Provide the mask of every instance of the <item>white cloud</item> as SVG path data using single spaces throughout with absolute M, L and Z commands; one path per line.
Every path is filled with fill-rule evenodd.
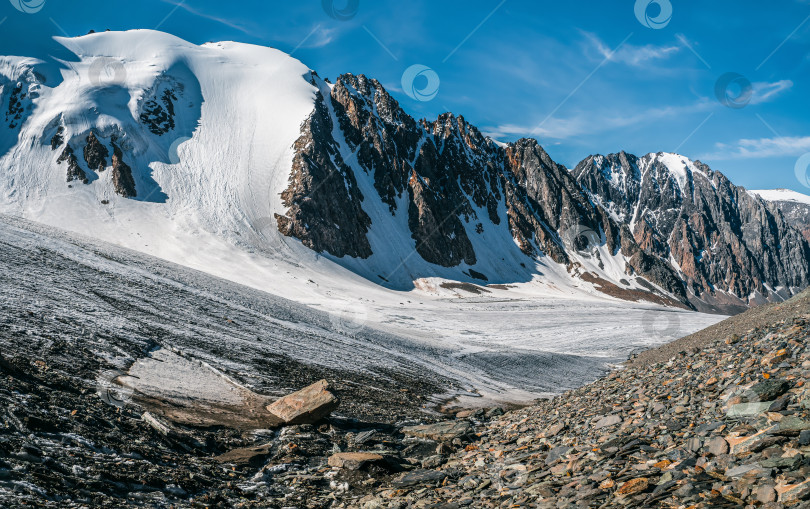
M 753 93 L 750 104 L 758 104 L 768 102 L 784 91 L 792 88 L 793 84 L 792 80 L 781 80 L 773 83 L 763 82 L 758 82 L 752 83 Z
M 671 55 L 680 51 L 682 47 L 677 45 L 661 46 L 650 45 L 640 46 L 635 46 L 628 44 L 623 45 L 615 51 L 609 47 L 595 35 L 590 33 L 585 32 L 583 33 L 602 58 L 612 61 L 634 66 L 644 65 L 652 61 L 667 59 Z
M 810 135 L 801 137 L 786 137 L 751 139 L 741 139 L 735 144 L 726 144 L 720 143 L 716 144 L 716 152 L 703 155 L 699 159 L 709 159 L 724 160 L 758 158 L 799 156 L 810 152 Z

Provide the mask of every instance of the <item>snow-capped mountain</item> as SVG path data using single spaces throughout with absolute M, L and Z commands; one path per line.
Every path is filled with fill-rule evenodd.
M 356 286 L 357 274 L 375 285 L 400 290 L 440 291 L 442 280 L 481 284 L 535 283 L 551 291 L 575 291 L 720 311 L 786 297 L 808 285 L 809 246 L 781 217 L 704 166 L 674 155 L 649 155 L 641 160 L 625 155 L 588 158 L 573 172 L 554 162 L 535 140 L 525 139 L 504 145 L 485 137 L 462 117 L 446 113 L 434 121 L 412 119 L 375 79 L 346 74 L 331 83 L 279 50 L 229 42 L 194 45 L 160 32 L 141 30 L 58 40 L 77 57 L 59 62 L 20 57 L 0 57 L 0 192 L 3 196 L 0 211 L 88 234 L 262 288 L 272 283 L 251 274 L 293 275 L 338 294 Z M 291 285 L 277 290 L 308 300 L 311 290 Z
M 675 154 L 659 153 L 638 157 L 622 152 L 617 154 L 591 156 L 580 163 L 573 171 L 578 181 L 597 203 L 606 208 L 614 219 L 630 228 L 635 238 L 645 251 L 671 264 L 685 282 L 692 302 L 725 308 L 772 300 L 788 296 L 807 285 L 810 254 L 807 243 L 778 210 L 733 184 L 722 174 L 701 163 Z

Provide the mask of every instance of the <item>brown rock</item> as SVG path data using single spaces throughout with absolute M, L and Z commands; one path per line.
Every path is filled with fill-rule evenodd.
M 798 484 L 777 486 L 775 489 L 778 494 L 778 499 L 780 503 L 785 503 L 789 504 L 794 503 L 800 500 L 804 500 L 810 497 L 810 479 Z
M 759 502 L 765 503 L 772 502 L 776 501 L 776 491 L 772 485 L 765 484 L 758 487 L 756 491 L 756 497 Z
M 649 486 L 649 478 L 638 478 L 627 481 L 621 485 L 619 489 L 617 490 L 616 495 L 621 497 L 626 496 L 634 495 L 642 492 L 646 490 Z
M 264 445 L 247 448 L 240 448 L 229 451 L 215 458 L 219 463 L 230 463 L 240 465 L 244 465 L 258 462 L 271 453 L 271 448 L 272 444 L 266 444 Z
M 765 448 L 785 440 L 784 437 L 772 436 L 772 432 L 777 429 L 776 425 L 752 435 L 743 437 L 730 436 L 725 439 L 730 444 L 730 453 L 736 455 L 742 455 L 753 452 L 757 452 Z
M 607 479 L 606 479 L 600 483 L 599 488 L 605 490 L 611 489 L 616 486 L 615 485 L 615 481 L 609 478 Z
M 788 353 L 786 349 L 781 349 L 770 353 L 764 356 L 761 361 L 761 365 L 765 366 L 777 364 L 788 358 Z
M 297 424 L 311 424 L 329 415 L 339 404 L 339 399 L 328 390 L 329 386 L 327 380 L 322 380 L 303 389 L 279 399 L 267 407 L 268 411 L 288 425 Z
M 372 453 L 354 452 L 336 453 L 328 458 L 328 465 L 332 467 L 341 468 L 349 470 L 358 470 L 368 463 L 371 463 L 384 460 L 381 455 Z
M 729 444 L 724 438 L 720 437 L 716 437 L 707 443 L 709 452 L 713 455 L 717 456 L 722 455 L 728 453 L 729 449 Z

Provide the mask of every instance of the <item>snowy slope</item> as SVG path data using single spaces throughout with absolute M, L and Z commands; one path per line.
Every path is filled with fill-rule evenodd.
M 771 190 L 754 190 L 748 191 L 752 194 L 758 196 L 767 201 L 776 202 L 784 201 L 787 202 L 792 202 L 810 205 L 810 195 L 803 194 L 789 189 L 775 189 Z
M 624 360 L 632 352 L 699 330 L 720 320 L 720 316 L 618 302 L 541 298 L 527 299 L 518 289 L 493 291 L 497 298 L 453 299 L 430 302 L 402 295 L 403 306 L 396 307 L 369 294 L 346 315 L 332 314 L 116 246 L 35 223 L 0 215 L 0 278 L 5 292 L 0 296 L 0 308 L 6 310 L 5 334 L 0 344 L 12 337 L 29 336 L 47 344 L 56 337 L 83 344 L 100 359 L 91 366 L 110 364 L 124 371 L 156 346 L 205 362 L 262 394 L 279 394 L 296 387 L 297 377 L 311 369 L 334 378 L 359 381 L 383 387 L 383 393 L 398 392 L 401 384 L 429 382 L 445 397 L 460 393 L 480 396 L 461 401 L 481 405 L 481 397 L 522 402 L 582 385 L 598 377 L 610 364 Z M 386 317 L 374 326 L 358 322 L 358 309 Z M 142 370 L 155 363 L 148 358 L 135 368 L 145 385 L 161 385 Z M 181 388 L 170 384 L 164 388 L 166 398 Z M 175 382 L 184 386 L 183 373 L 174 373 Z

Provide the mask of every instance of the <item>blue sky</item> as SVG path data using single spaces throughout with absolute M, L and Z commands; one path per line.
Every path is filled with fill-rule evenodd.
M 377 77 L 412 116 L 432 118 L 447 110 L 462 115 L 485 132 L 504 142 L 524 137 L 537 137 L 554 159 L 570 167 L 592 153 L 676 151 L 700 159 L 749 189 L 783 187 L 808 193 L 806 172 L 797 177 L 796 161 L 810 149 L 810 0 L 776 0 L 766 5 L 756 0 L 659 1 L 672 7 L 668 22 L 654 23 L 663 13 L 655 1 L 636 16 L 636 0 L 574 2 L 513 0 L 373 2 L 366 0 L 336 0 L 328 5 L 341 16 L 331 16 L 321 0 L 290 2 L 261 1 L 167 0 L 114 1 L 0 0 L 0 54 L 32 55 L 61 52 L 50 39 L 54 35 L 82 35 L 93 29 L 158 28 L 193 42 L 231 40 L 272 46 L 291 53 L 326 78 L 349 72 Z M 435 97 L 427 101 L 410 98 L 403 89 L 402 74 L 415 63 L 432 69 L 440 84 Z M 715 90 L 718 80 L 728 73 L 738 73 L 728 88 L 730 100 L 745 103 L 734 109 L 721 103 Z M 45 2 L 37 13 L 19 13 L 14 2 L 23 8 Z M 413 83 L 417 90 L 428 84 L 424 75 Z

